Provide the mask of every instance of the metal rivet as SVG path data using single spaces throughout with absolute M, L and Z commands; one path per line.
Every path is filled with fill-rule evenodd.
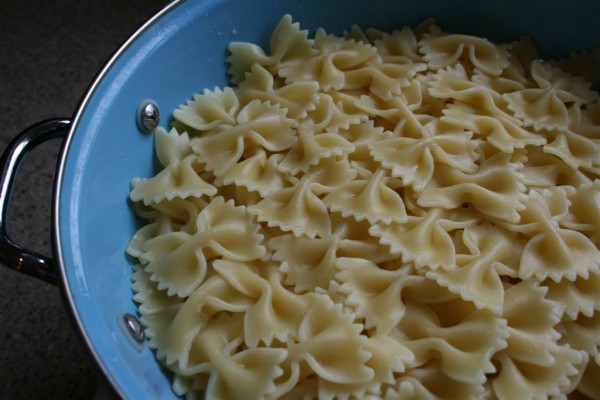
M 147 132 L 151 131 L 159 125 L 160 119 L 160 112 L 158 106 L 156 102 L 152 100 L 144 100 L 139 104 L 137 111 L 137 121 L 139 128 Z
M 129 313 L 125 313 L 123 316 L 123 321 L 127 330 L 131 336 L 136 342 L 141 343 L 145 340 L 145 335 L 143 327 L 141 323 L 137 317 Z

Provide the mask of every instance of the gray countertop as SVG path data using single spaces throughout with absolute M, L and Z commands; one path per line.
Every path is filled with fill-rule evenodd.
M 91 1 L 61 0 L 53 2 L 38 0 L 0 1 L 0 151 L 4 150 L 10 140 L 29 125 L 50 117 L 70 117 L 98 70 L 127 37 L 169 1 L 165 0 Z M 99 378 L 95 366 L 75 331 L 58 288 L 0 266 L 0 399 L 90 399 L 96 395 Z M 50 216 L 53 175 L 60 143 L 48 143 L 32 152 L 21 169 L 14 189 L 8 222 L 8 233 L 18 244 L 51 256 Z

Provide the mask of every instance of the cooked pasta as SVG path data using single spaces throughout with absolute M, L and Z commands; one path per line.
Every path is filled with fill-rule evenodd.
M 600 99 L 589 82 L 572 74 L 586 70 L 582 63 L 598 52 L 583 53 L 558 62 L 541 62 L 530 39 L 499 45 L 481 37 L 443 32 L 433 21 L 391 32 L 353 27 L 339 37 L 318 29 L 313 38 L 286 14 L 274 30 L 268 51 L 250 43 L 231 43 L 229 59 L 232 87 L 203 90 L 173 112 L 173 128 L 155 130 L 155 150 L 163 169 L 153 177 L 133 179 L 130 197 L 138 215 L 148 221 L 129 242 L 128 253 L 138 260 L 133 273 L 133 291 L 149 341 L 159 361 L 174 374 L 173 390 L 186 398 L 319 399 L 379 398 L 396 399 L 492 399 L 599 398 L 600 344 Z

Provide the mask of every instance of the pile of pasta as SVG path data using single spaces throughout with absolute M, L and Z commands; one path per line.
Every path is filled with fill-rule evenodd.
M 133 180 L 130 196 L 139 215 L 149 222 L 133 236 L 127 252 L 140 261 L 133 272 L 133 290 L 152 350 L 173 375 L 174 392 L 192 398 L 288 398 L 485 399 L 600 398 L 600 105 L 598 93 L 589 88 L 598 77 L 587 73 L 581 62 L 596 53 L 581 53 L 561 62 L 542 62 L 529 39 L 499 45 L 479 37 L 445 32 L 432 21 L 391 32 L 353 27 L 338 37 L 319 28 L 312 37 L 286 14 L 273 31 L 268 49 L 240 41 L 229 44 L 231 87 L 202 91 L 174 111 L 172 128 L 155 130 L 155 154 L 164 168 L 153 177 Z

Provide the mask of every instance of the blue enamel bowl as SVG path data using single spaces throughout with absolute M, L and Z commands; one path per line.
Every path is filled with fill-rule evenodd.
M 120 322 L 124 313 L 137 313 L 131 290 L 131 260 L 124 255 L 127 243 L 139 226 L 128 201 L 131 178 L 154 175 L 153 137 L 138 128 L 135 116 L 138 105 L 145 99 L 153 99 L 162 111 L 161 125 L 168 126 L 171 112 L 195 92 L 228 84 L 226 59 L 228 43 L 232 41 L 250 41 L 267 47 L 270 34 L 282 15 L 288 13 L 312 34 L 319 26 L 337 35 L 354 24 L 386 30 L 417 24 L 432 16 L 445 30 L 473 34 L 504 42 L 518 39 L 524 35 L 531 36 L 544 58 L 566 56 L 569 52 L 600 46 L 600 1 L 592 0 L 371 0 L 189 0 L 173 2 L 148 22 L 124 44 L 100 73 L 81 103 L 69 129 L 57 176 L 53 209 L 54 215 L 55 255 L 62 271 L 62 283 L 78 327 L 98 364 L 120 397 L 131 399 L 166 399 L 176 397 L 171 390 L 170 377 L 155 360 L 153 352 L 146 346 L 134 346 Z

